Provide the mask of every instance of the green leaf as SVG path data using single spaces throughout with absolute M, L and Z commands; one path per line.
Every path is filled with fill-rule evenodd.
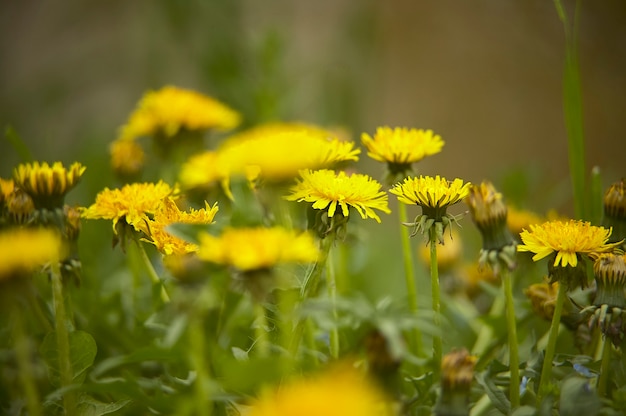
M 510 414 L 511 406 L 509 401 L 504 392 L 500 389 L 499 389 L 491 378 L 491 374 L 487 371 L 476 375 L 476 379 L 479 384 L 484 388 L 486 393 L 495 407 L 503 414 Z
M 117 411 L 125 406 L 131 402 L 131 400 L 124 400 L 116 402 L 111 403 L 107 403 L 101 402 L 89 396 L 86 395 L 81 397 L 80 403 L 78 405 L 78 413 L 83 416 L 99 416 L 109 414 Z
M 537 415 L 537 408 L 536 410 L 533 406 L 524 405 L 514 411 L 511 416 L 533 416 Z
M 5 129 L 5 137 L 10 143 L 18 154 L 20 158 L 24 162 L 29 162 L 33 160 L 32 154 L 26 144 L 21 138 L 12 126 L 7 126 Z
M 82 331 L 73 331 L 68 334 L 70 351 L 70 360 L 73 377 L 72 382 L 81 385 L 85 378 L 85 371 L 93 364 L 97 351 L 97 346 L 94 339 L 89 333 Z M 48 373 L 51 384 L 57 388 L 61 385 L 60 380 L 59 357 L 57 343 L 56 332 L 54 331 L 47 334 L 40 347 L 40 353 L 48 368 Z
M 593 416 L 598 414 L 601 406 L 600 400 L 596 392 L 590 385 L 587 379 L 580 377 L 571 377 L 563 381 L 561 389 L 559 408 L 561 416 Z

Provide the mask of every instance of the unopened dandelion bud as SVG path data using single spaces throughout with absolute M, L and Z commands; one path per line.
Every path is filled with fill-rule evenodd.
M 585 308 L 585 312 L 589 315 L 589 327 L 599 326 L 604 336 L 609 337 L 615 346 L 620 345 L 626 330 L 622 317 L 626 308 L 626 298 L 625 294 L 626 284 L 626 255 L 622 252 L 617 250 L 612 253 L 605 253 L 594 255 L 595 260 L 593 269 L 594 271 L 597 290 L 595 298 L 592 306 Z
M 27 222 L 35 208 L 32 198 L 25 192 L 18 188 L 16 188 L 8 197 L 6 203 L 7 211 L 10 217 L 10 222 L 17 224 L 23 224 Z
M 610 238 L 609 242 L 620 242 L 626 239 L 626 179 L 622 179 L 622 180 L 611 185 L 604 195 L 603 206 L 604 204 L 604 214 L 603 225 L 607 228 L 612 228 L 613 231 Z M 626 243 L 621 247 L 626 248 Z
M 478 357 L 469 355 L 467 349 L 461 349 L 450 352 L 443 357 L 441 368 L 441 394 L 435 408 L 435 414 L 438 416 L 469 416 L 470 390 L 474 375 L 474 368 Z
M 69 168 L 65 168 L 62 163 L 56 162 L 51 165 L 45 162 L 36 162 L 32 163 L 21 164 L 16 167 L 13 174 L 15 184 L 33 198 L 36 209 L 51 209 L 62 208 L 65 196 L 79 181 L 86 168 L 79 163 L 72 164 Z
M 488 256 L 481 256 L 481 265 L 489 264 L 496 272 L 503 266 L 511 270 L 516 266 L 516 248 L 517 244 L 507 225 L 507 208 L 501 195 L 490 182 L 485 181 L 478 185 L 472 186 L 468 195 L 464 200 L 469 207 L 472 218 L 481 233 L 483 241 L 482 251 L 488 252 Z

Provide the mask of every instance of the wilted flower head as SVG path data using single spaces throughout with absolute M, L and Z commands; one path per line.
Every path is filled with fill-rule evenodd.
M 459 349 L 446 354 L 443 358 L 441 366 L 441 394 L 435 408 L 435 414 L 439 416 L 460 415 L 469 415 L 470 388 L 474 377 L 474 368 L 478 357 L 470 355 L 466 349 Z
M 222 103 L 212 98 L 191 90 L 182 89 L 172 86 L 167 86 L 157 91 L 149 91 L 143 96 L 136 109 L 131 115 L 126 125 L 122 127 L 119 138 L 123 140 L 130 140 L 144 136 L 157 136 L 165 140 L 173 139 L 179 132 L 184 131 L 194 132 L 205 131 L 209 129 L 228 130 L 235 128 L 240 123 L 240 115 Z
M 390 407 L 385 396 L 371 381 L 351 367 L 343 366 L 316 376 L 291 381 L 275 391 L 267 391 L 251 404 L 249 416 L 321 416 L 391 416 Z
M 373 138 L 364 132 L 361 137 L 362 142 L 366 147 L 368 151 L 368 156 L 375 160 L 387 163 L 390 175 L 393 177 L 399 174 L 404 176 L 411 171 L 411 164 L 419 161 L 426 157 L 440 152 L 444 144 L 444 142 L 439 135 L 434 134 L 432 130 L 426 130 L 400 127 L 392 128 L 386 126 L 377 128 Z
M 63 206 L 64 197 L 79 181 L 86 168 L 77 162 L 72 164 L 69 168 L 65 168 L 61 162 L 56 162 L 50 165 L 46 162 L 32 162 L 18 165 L 14 170 L 13 176 L 15 185 L 28 194 L 33 199 L 36 208 L 59 208 Z

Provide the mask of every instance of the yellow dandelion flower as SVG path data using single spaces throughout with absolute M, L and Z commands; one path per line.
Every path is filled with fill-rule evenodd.
M 59 234 L 49 229 L 17 228 L 19 229 L 11 229 L 0 232 L 0 281 L 30 273 L 46 265 L 60 261 L 64 256 L 66 251 Z
M 111 166 L 114 172 L 122 176 L 132 177 L 140 173 L 144 165 L 145 154 L 141 146 L 134 140 L 114 140 L 109 147 L 111 158 Z
M 416 204 L 426 208 L 441 209 L 457 203 L 463 200 L 469 193 L 471 183 L 462 180 L 457 178 L 451 181 L 437 175 L 435 178 L 428 176 L 413 177 L 407 178 L 401 183 L 395 185 L 390 191 L 390 193 L 397 195 L 400 202 L 410 205 Z
M 509 229 L 515 236 L 519 236 L 523 229 L 527 229 L 532 224 L 540 224 L 545 222 L 545 218 L 531 211 L 520 209 L 514 206 L 510 205 L 506 207 L 508 212 L 507 219 L 507 225 Z
M 409 165 L 419 161 L 426 157 L 440 152 L 444 144 L 444 142 L 439 135 L 435 134 L 430 130 L 397 127 L 393 129 L 387 126 L 376 128 L 376 132 L 373 137 L 364 132 L 360 138 L 368 151 L 368 156 L 375 160 L 382 162 L 386 162 L 392 165 Z
M 240 122 L 240 115 L 235 111 L 217 100 L 194 91 L 182 89 L 172 86 L 167 86 L 157 91 L 150 91 L 146 93 L 139 103 L 137 108 L 131 115 L 126 125 L 121 128 L 120 139 L 128 140 L 144 136 L 158 136 L 170 139 L 183 130 L 193 132 L 204 131 L 209 129 L 230 130 L 238 126 Z
M 112 220 L 113 224 L 113 230 L 117 234 L 116 224 L 121 220 L 132 226 L 138 231 L 146 231 L 146 222 L 159 208 L 163 199 L 176 195 L 178 189 L 170 187 L 167 183 L 160 181 L 157 183 L 138 183 L 128 184 L 119 189 L 112 189 L 106 188 L 97 195 L 95 203 L 83 210 L 82 217 L 88 219 L 103 219 Z
M 211 187 L 214 183 L 224 181 L 230 175 L 225 165 L 221 163 L 218 152 L 212 151 L 207 151 L 192 156 L 182 165 L 178 176 L 180 184 L 183 189 L 194 189 Z
M 178 223 L 187 224 L 212 224 L 218 209 L 217 202 L 211 207 L 205 200 L 205 208 L 201 209 L 192 209 L 188 212 L 181 211 L 171 197 L 167 197 L 161 201 L 161 203 L 154 215 L 154 220 L 146 222 L 148 233 L 148 237 L 141 240 L 152 244 L 162 253 L 166 255 L 180 255 L 190 253 L 197 252 L 199 247 L 195 244 L 187 241 L 170 233 L 166 230 L 168 226 Z
M 317 416 L 321 415 L 330 416 L 387 416 L 392 414 L 388 400 L 375 384 L 357 371 L 350 367 L 344 366 L 316 376 L 295 380 L 274 391 L 266 391 L 257 400 L 252 403 L 249 416 Z
M 391 212 L 388 206 L 388 198 L 387 193 L 381 190 L 382 185 L 367 175 L 354 173 L 349 175 L 342 171 L 336 173 L 331 170 L 324 169 L 315 171 L 309 170 L 300 171 L 301 176 L 296 185 L 291 188 L 291 194 L 284 198 L 288 200 L 301 202 L 303 201 L 313 203 L 312 208 L 327 211 L 329 217 L 333 217 L 339 207 L 344 218 L 349 216 L 349 206 L 354 207 L 363 219 L 372 218 L 380 224 L 381 220 L 374 209 L 387 213 Z
M 530 225 L 530 231 L 524 230 L 520 234 L 523 244 L 518 246 L 518 251 L 536 253 L 532 258 L 535 262 L 556 252 L 553 267 L 565 267 L 569 266 L 576 267 L 578 263 L 578 256 L 582 254 L 598 253 L 610 251 L 621 243 L 607 243 L 612 230 L 601 227 L 593 226 L 589 223 L 575 220 L 563 221 L 556 220 L 546 222 L 540 225 Z
M 332 133 L 318 127 L 295 123 L 274 123 L 259 126 L 229 138 L 219 150 L 225 164 L 232 175 L 249 175 L 251 167 L 257 169 L 259 176 L 266 179 L 278 181 L 294 178 L 301 169 L 314 169 L 331 166 L 340 162 L 357 161 L 360 149 L 354 147 L 354 142 L 342 140 Z
M 62 206 L 63 198 L 67 192 L 76 186 L 86 168 L 78 162 L 72 164 L 69 168 L 65 168 L 61 162 L 56 162 L 50 165 L 46 162 L 36 162 L 21 164 L 15 168 L 13 173 L 15 185 L 30 195 L 34 199 L 36 207 L 39 204 L 46 207 L 51 206 Z
M 319 252 L 317 245 L 311 234 L 307 233 L 298 233 L 280 227 L 266 228 L 261 227 L 257 228 L 228 228 L 218 237 L 205 233 L 199 234 L 200 247 L 198 254 L 199 258 L 206 261 L 227 266 L 231 266 L 241 271 L 249 271 L 270 268 L 281 263 L 311 263 L 317 261 Z

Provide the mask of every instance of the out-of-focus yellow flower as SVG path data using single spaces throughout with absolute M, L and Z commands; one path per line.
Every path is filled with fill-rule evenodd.
M 121 219 L 133 227 L 138 231 L 142 231 L 147 233 L 146 224 L 150 218 L 149 214 L 153 215 L 159 208 L 164 198 L 176 195 L 178 189 L 170 187 L 167 183 L 160 181 L 157 183 L 138 183 L 128 184 L 119 189 L 112 189 L 106 188 L 97 195 L 95 203 L 83 210 L 82 217 L 88 219 L 103 219 L 112 220 L 113 230 L 117 235 L 117 230 L 116 226 Z
M 354 207 L 363 219 L 372 218 L 380 223 L 381 221 L 374 209 L 387 213 L 391 212 L 388 206 L 388 198 L 387 193 L 381 190 L 382 185 L 367 175 L 357 174 L 348 175 L 342 171 L 336 173 L 331 170 L 324 169 L 315 171 L 305 170 L 300 172 L 301 177 L 296 185 L 291 188 L 291 194 L 285 197 L 288 201 L 311 202 L 314 209 L 327 210 L 328 216 L 332 218 L 339 207 L 343 217 L 349 217 L 349 206 Z
M 524 230 L 520 235 L 523 243 L 517 247 L 519 252 L 534 252 L 533 260 L 537 261 L 555 253 L 554 267 L 578 266 L 578 255 L 610 251 L 621 243 L 607 243 L 612 230 L 601 227 L 593 226 L 589 223 L 575 220 L 563 221 L 548 221 L 539 225 L 530 225 L 530 231 Z
M 296 123 L 272 123 L 266 125 L 262 125 L 243 132 L 228 139 L 218 151 L 222 162 L 227 167 L 231 175 L 245 175 L 249 176 L 252 168 L 256 169 L 261 178 L 273 181 L 287 180 L 296 176 L 301 169 L 314 169 L 331 166 L 340 162 L 357 161 L 360 149 L 354 147 L 354 142 L 341 140 L 331 132 L 315 126 Z
M 168 197 L 163 199 L 159 207 L 154 215 L 154 220 L 146 222 L 147 226 L 148 236 L 144 241 L 151 243 L 162 253 L 166 255 L 181 255 L 198 251 L 198 246 L 171 234 L 165 229 L 170 225 L 179 223 L 186 224 L 212 224 L 218 209 L 217 203 L 211 206 L 205 200 L 205 208 L 201 209 L 192 209 L 188 212 L 181 211 L 171 197 Z
M 376 128 L 376 132 L 372 138 L 366 133 L 362 133 L 361 140 L 368 150 L 368 156 L 375 160 L 387 163 L 391 172 L 402 171 L 409 170 L 411 164 L 419 161 L 426 157 L 440 152 L 444 144 L 444 142 L 439 135 L 434 134 L 432 130 L 415 129 L 397 127 L 393 129 L 387 126 Z
M 241 118 L 238 113 L 219 101 L 191 90 L 182 89 L 172 86 L 167 86 L 157 91 L 149 91 L 143 97 L 125 125 L 121 129 L 119 139 L 130 140 L 145 136 L 159 136 L 169 140 L 183 130 L 192 132 L 203 131 L 210 129 L 225 130 L 230 130 L 238 126 Z
M 266 391 L 253 403 L 248 416 L 389 416 L 393 414 L 388 400 L 374 383 L 352 368 L 344 366 L 317 376 L 295 380 L 274 391 Z
M 218 237 L 205 233 L 199 234 L 200 247 L 198 254 L 199 258 L 206 261 L 235 268 L 241 271 L 250 271 L 270 268 L 282 263 L 311 263 L 317 261 L 320 252 L 312 235 L 308 233 L 299 233 L 279 227 L 267 228 L 259 227 L 257 228 L 228 228 Z
M 66 251 L 58 232 L 48 229 L 17 228 L 7 230 L 0 232 L 0 281 L 30 273 L 48 264 L 59 262 L 64 256 Z
M 538 315 L 547 321 L 551 321 L 554 314 L 555 304 L 558 292 L 559 284 L 558 282 L 551 283 L 547 282 L 531 284 L 527 289 L 524 290 L 524 294 L 530 299 L 533 311 Z
M 109 147 L 111 158 L 111 167 L 115 173 L 124 177 L 132 177 L 138 175 L 143 168 L 144 164 L 145 154 L 141 146 L 134 140 L 114 140 Z
M 0 204 L 5 204 L 11 194 L 14 190 L 15 188 L 14 181 L 10 179 L 6 179 L 0 178 Z
M 531 211 L 519 209 L 513 206 L 508 205 L 507 226 L 514 236 L 519 237 L 519 235 L 524 229 L 528 229 L 530 225 L 540 224 L 545 222 L 545 218 Z
M 86 168 L 77 162 L 72 164 L 69 168 L 65 168 L 61 162 L 56 162 L 50 165 L 46 162 L 22 163 L 16 167 L 13 174 L 15 185 L 31 196 L 33 198 L 36 207 L 62 207 L 63 203 L 63 198 L 79 181 Z
M 437 260 L 438 266 L 441 271 L 445 271 L 450 270 L 456 266 L 462 258 L 463 252 L 463 242 L 458 232 L 454 228 L 451 231 L 451 238 L 443 245 L 438 248 L 437 255 Z M 424 264 L 429 264 L 430 258 L 430 248 L 426 245 L 420 245 L 418 248 L 418 253 Z

